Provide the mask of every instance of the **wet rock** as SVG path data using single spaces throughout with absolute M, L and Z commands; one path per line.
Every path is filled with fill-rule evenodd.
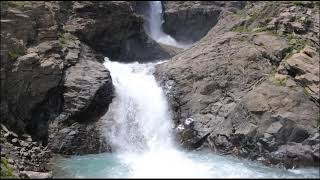
M 184 121 L 184 125 L 190 128 L 193 126 L 194 120 L 192 118 L 188 118 Z
M 17 138 L 15 138 L 10 141 L 15 145 L 20 145 Z
M 297 126 L 298 127 L 296 127 L 292 130 L 291 134 L 288 138 L 288 141 L 291 142 L 295 142 L 299 143 L 303 141 L 309 137 L 309 135 L 308 131 L 302 128 Z
M 13 159 L 8 159 L 8 163 L 13 164 L 14 163 Z
M 275 152 L 271 153 L 272 157 L 272 162 L 279 162 L 283 164 L 284 164 L 284 166 L 288 168 L 304 166 L 318 166 L 319 162 L 313 158 L 311 146 L 306 145 L 302 145 L 298 143 L 291 143 L 291 144 L 280 146 L 280 148 Z
M 264 137 L 267 141 L 271 141 L 274 136 L 268 133 L 264 133 Z
M 51 172 L 42 172 L 26 171 L 21 171 L 20 173 L 21 177 L 31 179 L 51 179 L 53 177 Z
M 19 143 L 22 147 L 28 147 L 29 145 L 27 142 L 20 140 Z
M 310 146 L 315 145 L 320 143 L 320 136 L 319 132 L 317 132 L 311 135 L 304 141 L 303 142 L 302 144 L 305 144 L 310 145 L 312 145 Z
M 236 130 L 235 133 L 236 134 L 242 134 L 246 136 L 254 136 L 256 132 L 256 131 L 258 128 L 259 127 L 255 125 L 250 123 L 251 124 L 248 124 L 243 127 L 243 126 Z
M 30 142 L 32 142 L 32 140 L 31 136 L 27 134 L 23 134 L 22 137 L 23 137 L 25 141 Z
M 280 122 L 275 122 L 271 124 L 266 131 L 266 133 L 272 134 L 276 134 L 280 131 L 283 126 Z

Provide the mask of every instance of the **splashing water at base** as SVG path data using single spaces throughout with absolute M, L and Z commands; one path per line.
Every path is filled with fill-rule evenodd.
M 230 178 L 319 178 L 320 176 L 318 168 L 306 168 L 293 170 L 289 170 L 267 167 L 257 163 L 245 160 L 241 160 L 229 157 L 225 157 L 203 152 L 177 152 L 180 154 L 166 152 L 158 154 L 132 154 L 124 157 L 119 154 L 104 153 L 95 155 L 75 156 L 71 158 L 56 160 L 53 172 L 54 178 L 147 178 Z
M 172 124 L 166 99 L 162 90 L 158 85 L 153 75 L 152 75 L 155 63 L 141 64 L 137 63 L 125 64 L 114 62 L 107 59 L 104 64 L 110 71 L 115 88 L 116 96 L 110 105 L 108 113 L 104 117 L 106 124 L 105 135 L 111 142 L 114 153 L 106 153 L 94 155 L 77 156 L 57 162 L 54 172 L 54 177 L 86 178 L 84 177 L 97 178 L 207 178 L 306 178 L 304 177 L 315 178 L 320 177 L 318 169 L 316 168 L 289 170 L 267 167 L 255 162 L 216 155 L 206 152 L 186 152 L 178 149 L 174 144 L 172 138 L 171 126 Z

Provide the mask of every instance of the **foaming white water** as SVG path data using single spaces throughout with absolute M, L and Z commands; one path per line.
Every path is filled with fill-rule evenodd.
M 112 116 L 116 125 L 114 129 L 112 129 L 111 140 L 118 150 L 134 152 L 149 149 L 154 149 L 160 146 L 165 147 L 172 147 L 171 136 L 171 126 L 170 117 L 166 100 L 161 88 L 158 86 L 152 73 L 153 68 L 153 64 L 140 64 L 138 63 L 124 64 L 117 62 L 113 62 L 106 60 L 104 64 L 110 71 L 115 88 L 116 96 L 113 102 L 110 106 L 110 109 L 113 110 L 112 115 L 107 114 L 107 116 Z
M 207 166 L 203 163 L 195 163 L 194 160 L 188 159 L 185 154 L 172 148 L 166 149 L 160 149 L 162 148 L 156 150 L 144 152 L 143 154 L 127 154 L 124 158 L 125 163 L 129 165 L 129 171 L 130 177 L 135 178 L 201 178 L 210 177 L 209 173 L 210 171 L 210 166 Z
M 209 170 L 204 164 L 196 163 L 186 157 L 184 153 L 176 149 L 173 142 L 171 129 L 172 125 L 167 103 L 165 96 L 162 90 L 158 85 L 153 75 L 154 63 L 142 64 L 137 63 L 125 64 L 109 61 L 107 58 L 104 64 L 110 71 L 115 88 L 116 96 L 109 107 L 109 111 L 104 118 L 112 122 L 107 125 L 106 134 L 107 138 L 111 140 L 112 145 L 118 155 L 119 159 L 128 166 L 130 177 L 208 177 Z
M 181 44 L 183 43 L 178 43 L 174 38 L 167 34 L 163 32 L 162 25 L 164 21 L 163 18 L 162 6 L 161 1 L 150 1 L 149 4 L 150 7 L 149 12 L 149 18 L 150 16 L 149 24 L 150 28 L 149 26 L 150 34 L 151 38 L 160 43 L 177 47 L 182 48 L 187 48 L 191 45 Z

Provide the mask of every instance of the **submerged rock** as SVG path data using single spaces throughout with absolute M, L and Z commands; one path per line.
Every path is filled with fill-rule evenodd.
M 25 171 L 21 171 L 20 173 L 20 177 L 26 179 L 49 179 L 53 178 L 52 173 L 50 172 L 41 172 Z

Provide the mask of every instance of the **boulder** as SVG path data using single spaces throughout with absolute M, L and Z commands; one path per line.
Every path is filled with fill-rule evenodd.
M 278 150 L 272 153 L 271 154 L 271 158 L 272 163 L 277 164 L 279 163 L 284 165 L 285 167 L 289 168 L 294 167 L 299 168 L 297 167 L 312 166 L 319 166 L 319 156 L 315 154 L 319 153 L 317 152 L 312 152 L 312 147 L 308 145 L 304 145 L 297 143 L 291 143 L 287 145 L 280 146 Z M 313 157 L 315 157 L 318 156 L 318 159 Z
M 109 72 L 99 61 L 92 50 L 87 46 L 81 43 L 81 52 L 77 63 L 65 71 L 63 88 L 64 90 L 62 95 L 64 99 L 61 112 L 57 118 L 49 124 L 49 147 L 55 152 L 66 154 L 76 154 L 97 153 L 103 151 L 109 151 L 109 147 L 106 147 L 104 140 L 100 136 L 100 130 L 103 128 L 98 124 L 100 123 L 99 118 L 107 111 L 113 97 L 113 90 L 112 80 Z

